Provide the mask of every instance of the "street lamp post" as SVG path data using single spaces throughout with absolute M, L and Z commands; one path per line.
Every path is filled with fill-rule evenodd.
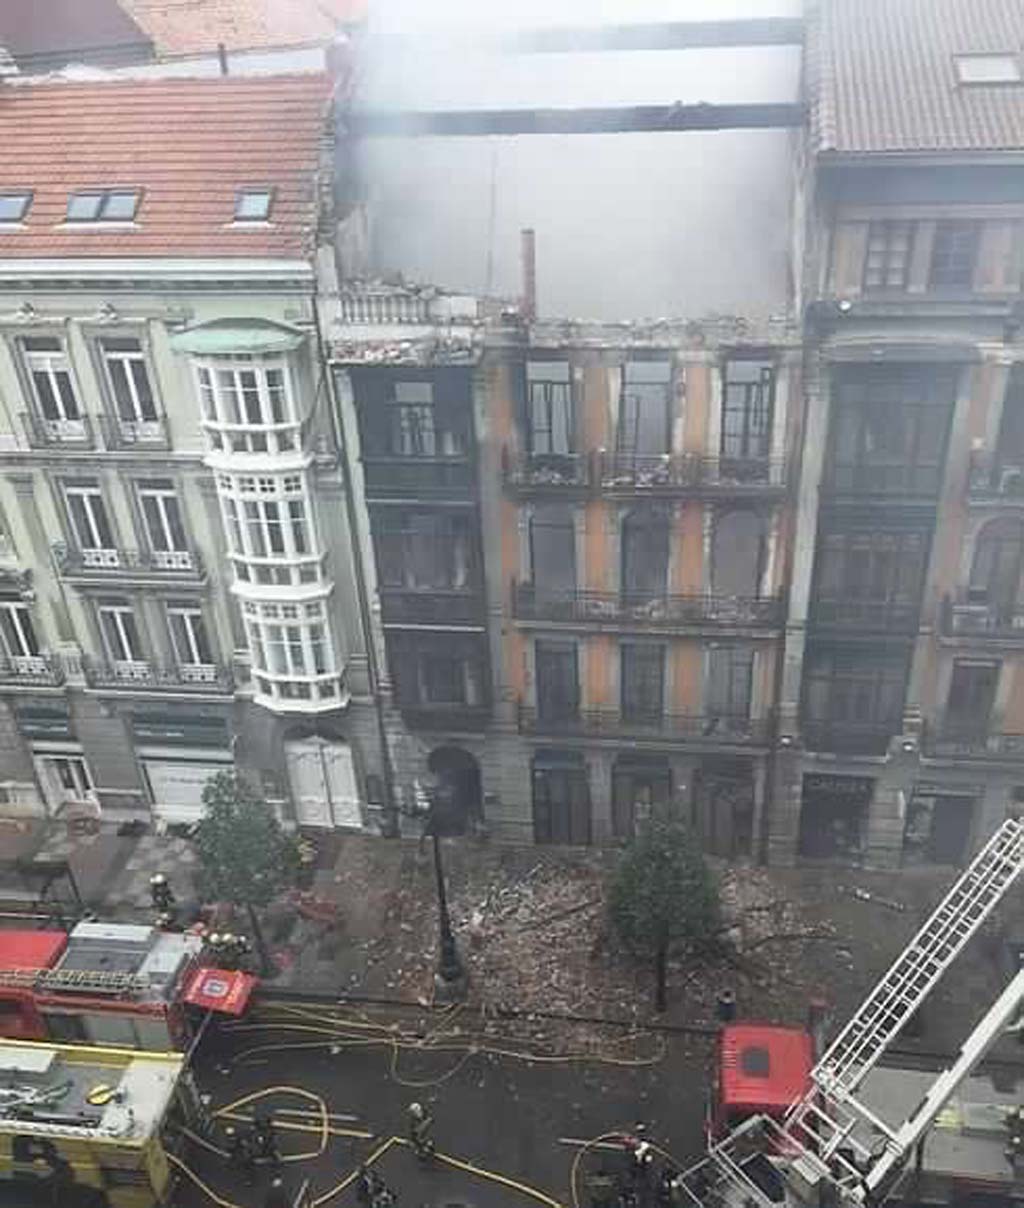
M 459 956 L 449 912 L 441 847 L 442 817 L 444 813 L 441 797 L 448 791 L 447 786 L 435 783 L 426 788 L 417 782 L 415 788 L 416 812 L 425 819 L 424 838 L 429 833 L 432 844 L 439 918 L 439 954 L 435 980 L 435 986 L 439 994 L 449 999 L 461 997 L 465 990 L 466 972 Z

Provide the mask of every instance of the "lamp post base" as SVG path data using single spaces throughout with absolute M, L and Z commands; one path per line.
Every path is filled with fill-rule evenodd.
M 451 971 L 436 970 L 434 976 L 434 1002 L 444 1004 L 463 1001 L 468 993 L 468 977 L 464 969 L 460 968 L 454 976 L 450 976 Z

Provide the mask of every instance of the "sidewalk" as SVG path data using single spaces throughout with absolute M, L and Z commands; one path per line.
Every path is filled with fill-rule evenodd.
M 726 987 L 735 991 L 742 1016 L 801 1024 L 810 997 L 824 995 L 838 1023 L 853 1011 L 956 877 L 950 869 L 909 869 L 898 875 L 835 868 L 763 869 L 717 865 L 733 954 L 727 959 L 693 966 L 677 960 L 670 969 L 670 1006 L 663 1023 L 713 1023 L 717 996 Z M 651 1019 L 652 975 L 619 953 L 605 921 L 604 889 L 615 851 L 493 847 L 460 838 L 443 843 L 451 912 L 460 951 L 470 973 L 473 1000 L 483 1007 L 644 1020 Z M 266 912 L 266 935 L 282 972 L 276 984 L 313 990 L 428 1001 L 432 996 L 438 929 L 435 883 L 430 849 L 413 840 L 384 840 L 357 835 L 324 835 L 311 895 L 279 901 Z M 194 852 L 188 840 L 167 836 L 120 837 L 110 828 L 74 841 L 55 830 L 37 847 L 39 858 L 68 858 L 86 904 L 101 917 L 126 921 L 152 920 L 148 881 L 156 870 L 167 876 L 180 902 L 193 898 Z M 934 1050 L 957 1046 L 1009 977 L 1007 935 L 1024 932 L 1024 886 L 1018 886 L 999 912 L 1000 927 L 985 929 L 929 1002 L 921 1045 Z M 1021 1048 L 1003 1041 L 1011 1056 L 1022 1057 Z

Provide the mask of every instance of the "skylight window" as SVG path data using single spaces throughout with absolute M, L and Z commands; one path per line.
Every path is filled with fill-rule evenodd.
M 68 201 L 66 217 L 68 222 L 128 222 L 134 219 L 141 194 L 135 190 L 97 190 L 79 192 L 71 195 Z
M 237 193 L 234 217 L 235 222 L 244 222 L 265 221 L 269 219 L 273 198 L 273 190 L 269 188 L 242 189 Z
M 23 220 L 32 200 L 32 192 L 27 191 L 0 193 L 0 223 L 17 223 Z
M 1020 83 L 1022 79 L 1022 70 L 1019 56 L 1010 54 L 984 53 L 958 54 L 954 59 L 958 79 L 961 84 L 1007 84 Z

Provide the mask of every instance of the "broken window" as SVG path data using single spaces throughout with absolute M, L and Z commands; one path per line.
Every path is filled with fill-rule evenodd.
M 671 435 L 671 364 L 666 361 L 627 361 L 624 367 L 617 437 L 617 452 L 627 457 L 663 454 L 669 452 Z
M 755 360 L 735 359 L 727 362 L 724 371 L 721 435 L 721 454 L 724 459 L 751 460 L 766 459 L 770 455 L 774 397 L 774 367 L 770 362 Z
M 545 721 L 567 721 L 577 717 L 579 708 L 578 663 L 576 643 L 572 642 L 537 640 L 535 650 L 536 699 L 538 716 Z
M 750 715 L 754 650 L 747 646 L 712 646 L 708 654 L 707 688 L 705 712 L 708 716 L 747 719 Z
M 434 457 L 437 451 L 432 385 L 427 382 L 397 382 L 394 386 L 394 395 L 391 414 L 391 452 L 397 456 Z
M 903 845 L 903 865 L 938 864 L 962 865 L 967 853 L 976 800 L 970 796 L 918 791 L 914 792 L 906 812 Z
M 803 726 L 805 738 L 818 749 L 879 751 L 887 748 L 889 736 L 899 731 L 908 669 L 908 650 L 894 646 L 891 650 L 817 649 L 809 654 L 805 680 Z
M 662 719 L 664 708 L 664 678 L 665 646 L 642 643 L 622 643 L 621 648 L 621 711 L 624 720 L 643 723 L 657 723 Z
M 767 536 L 765 518 L 753 511 L 741 509 L 715 515 L 712 539 L 711 562 L 712 590 L 717 596 L 754 597 L 759 596 L 766 554 Z
M 651 509 L 638 509 L 628 513 L 623 519 L 621 532 L 622 552 L 622 595 L 629 603 L 641 602 L 666 596 L 669 552 L 669 525 L 667 514 Z
M 536 455 L 568 455 L 575 451 L 574 424 L 569 363 L 560 361 L 527 363 L 527 436 L 529 453 Z
M 922 588 L 928 545 L 927 533 L 913 531 L 899 532 L 824 532 L 819 541 L 815 603 L 844 605 L 857 601 L 877 603 L 916 609 Z
M 381 581 L 384 588 L 409 589 L 459 590 L 469 587 L 474 577 L 471 532 L 469 519 L 463 515 L 437 512 L 401 512 L 396 515 L 388 514 L 377 536 Z
M 943 729 L 952 738 L 960 738 L 968 740 L 981 740 L 986 736 L 999 677 L 1000 666 L 998 662 L 974 660 L 956 660 L 953 665 Z
M 948 432 L 956 390 L 957 370 L 944 366 L 851 366 L 839 371 L 834 382 L 831 457 L 828 486 L 839 492 L 937 494 L 940 486 Z
M 799 855 L 810 858 L 838 858 L 854 862 L 862 857 L 867 817 L 874 787 L 873 780 L 860 777 L 807 774 L 803 777 L 799 843 Z
M 589 844 L 591 840 L 591 811 L 589 789 L 586 770 L 582 755 L 576 752 L 539 750 L 535 757 L 532 766 L 534 838 L 536 843 Z
M 562 505 L 535 507 L 530 519 L 530 548 L 532 581 L 537 597 L 560 597 L 572 592 L 576 585 L 575 558 L 575 529 L 572 510 Z
M 1012 517 L 1001 517 L 986 524 L 977 538 L 970 576 L 970 601 L 987 605 L 993 618 L 1009 625 L 1017 609 L 1024 551 L 1024 522 Z
M 936 224 L 931 263 L 930 284 L 933 288 L 970 288 L 973 281 L 979 238 L 979 223 L 975 221 L 943 221 Z
M 906 290 L 912 246 L 917 224 L 909 221 L 872 221 L 869 226 L 864 270 L 863 287 L 865 291 L 878 290 Z
M 634 835 L 637 824 L 671 802 L 671 772 L 667 759 L 619 754 L 615 760 L 612 773 L 612 827 L 615 838 L 628 839 Z
M 700 835 L 703 848 L 711 854 L 733 859 L 751 855 L 753 839 L 754 789 L 752 769 L 747 761 L 719 759 L 707 759 L 696 769 L 694 779 L 693 818 L 695 831 Z
M 400 707 L 404 709 L 458 707 L 477 708 L 486 704 L 488 696 L 487 668 L 484 650 L 480 641 L 476 636 L 438 633 L 423 635 L 411 633 L 388 633 L 389 661 Z

